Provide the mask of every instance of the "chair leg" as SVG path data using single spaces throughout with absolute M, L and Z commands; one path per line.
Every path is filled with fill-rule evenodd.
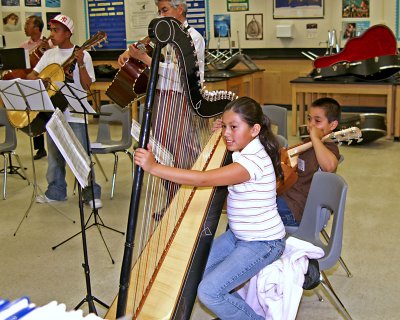
M 353 276 L 349 269 L 345 263 L 341 256 L 339 257 L 339 261 L 342 266 L 346 272 L 347 273 L 347 277 L 351 278 Z M 324 228 L 323 230 L 322 228 L 321 233 L 326 241 L 329 241 L 329 236 Z
M 106 182 L 108 182 L 108 179 L 104 170 L 101 164 L 101 163 L 98 158 L 96 154 L 93 154 L 97 164 L 98 164 L 99 167 L 101 171 L 105 178 Z
M 348 320 L 352 320 L 352 319 L 346 308 L 336 294 L 328 279 L 323 271 L 321 271 L 321 279 L 320 283 L 334 302 L 336 306 L 341 312 L 344 317 Z
M 16 159 L 22 172 L 23 177 L 27 180 L 29 186 L 30 183 L 30 180 L 29 180 L 23 165 L 21 161 L 19 156 L 14 152 L 11 153 L 13 154 Z
M 4 170 L 3 175 L 4 173 L 3 180 L 3 200 L 5 200 L 7 195 L 6 193 L 7 179 L 7 172 L 8 160 L 5 154 L 2 154 L 4 159 Z
M 127 154 L 131 161 L 131 166 L 132 178 L 134 178 L 134 167 L 133 156 L 131 152 L 128 150 L 123 151 Z
M 114 159 L 114 166 L 112 178 L 112 183 L 111 194 L 110 199 L 113 199 L 115 189 L 115 185 L 116 175 L 118 164 L 118 156 L 116 152 L 114 154 L 115 161 Z

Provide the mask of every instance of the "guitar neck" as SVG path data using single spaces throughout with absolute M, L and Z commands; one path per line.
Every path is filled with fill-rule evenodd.
M 290 164 L 292 168 L 296 166 L 297 164 L 297 160 L 299 155 L 309 149 L 313 146 L 312 141 L 310 141 L 305 143 L 293 146 L 287 149 L 287 153 L 289 158 Z M 320 140 L 323 142 L 328 139 L 331 135 L 329 134 L 325 136 Z

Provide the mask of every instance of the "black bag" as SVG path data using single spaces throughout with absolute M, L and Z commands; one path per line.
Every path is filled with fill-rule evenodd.
M 307 272 L 305 275 L 305 277 L 303 285 L 303 289 L 308 290 L 314 289 L 315 288 L 319 285 L 320 281 L 320 273 L 318 260 L 314 259 L 309 259 L 309 263 L 308 267 Z
M 112 79 L 115 76 L 119 69 L 115 68 L 112 66 L 108 64 L 102 64 L 100 65 L 94 66 L 94 69 L 96 78 L 108 78 Z

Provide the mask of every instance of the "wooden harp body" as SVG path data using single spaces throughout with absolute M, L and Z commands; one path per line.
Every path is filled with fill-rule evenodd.
M 129 314 L 134 319 L 186 319 L 190 317 L 197 290 L 226 195 L 226 188 L 197 188 L 177 185 L 170 182 L 152 177 L 136 166 L 134 175 L 124 251 L 118 294 L 105 319 L 115 319 Z M 203 90 L 200 80 L 196 52 L 191 38 L 186 29 L 175 19 L 166 17 L 153 20 L 149 26 L 149 36 L 155 45 L 153 56 L 139 138 L 139 147 L 145 147 L 150 139 L 157 162 L 188 169 L 204 170 L 221 166 L 226 160 L 226 148 L 219 132 L 212 133 L 211 127 L 214 117 L 222 113 L 225 105 L 235 98 L 235 94 L 228 92 L 208 92 Z M 166 61 L 160 63 L 160 56 L 166 57 Z

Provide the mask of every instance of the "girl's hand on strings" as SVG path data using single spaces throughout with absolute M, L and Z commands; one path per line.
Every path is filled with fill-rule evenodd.
M 222 119 L 220 118 L 218 119 L 217 119 L 213 122 L 212 127 L 211 131 L 212 129 L 212 132 L 218 131 L 217 130 L 222 128 Z
M 151 146 L 149 143 L 147 146 L 147 150 L 142 148 L 138 148 L 135 150 L 134 157 L 135 164 L 139 166 L 144 170 L 150 172 L 153 167 L 157 165 L 155 158 L 151 150 Z

